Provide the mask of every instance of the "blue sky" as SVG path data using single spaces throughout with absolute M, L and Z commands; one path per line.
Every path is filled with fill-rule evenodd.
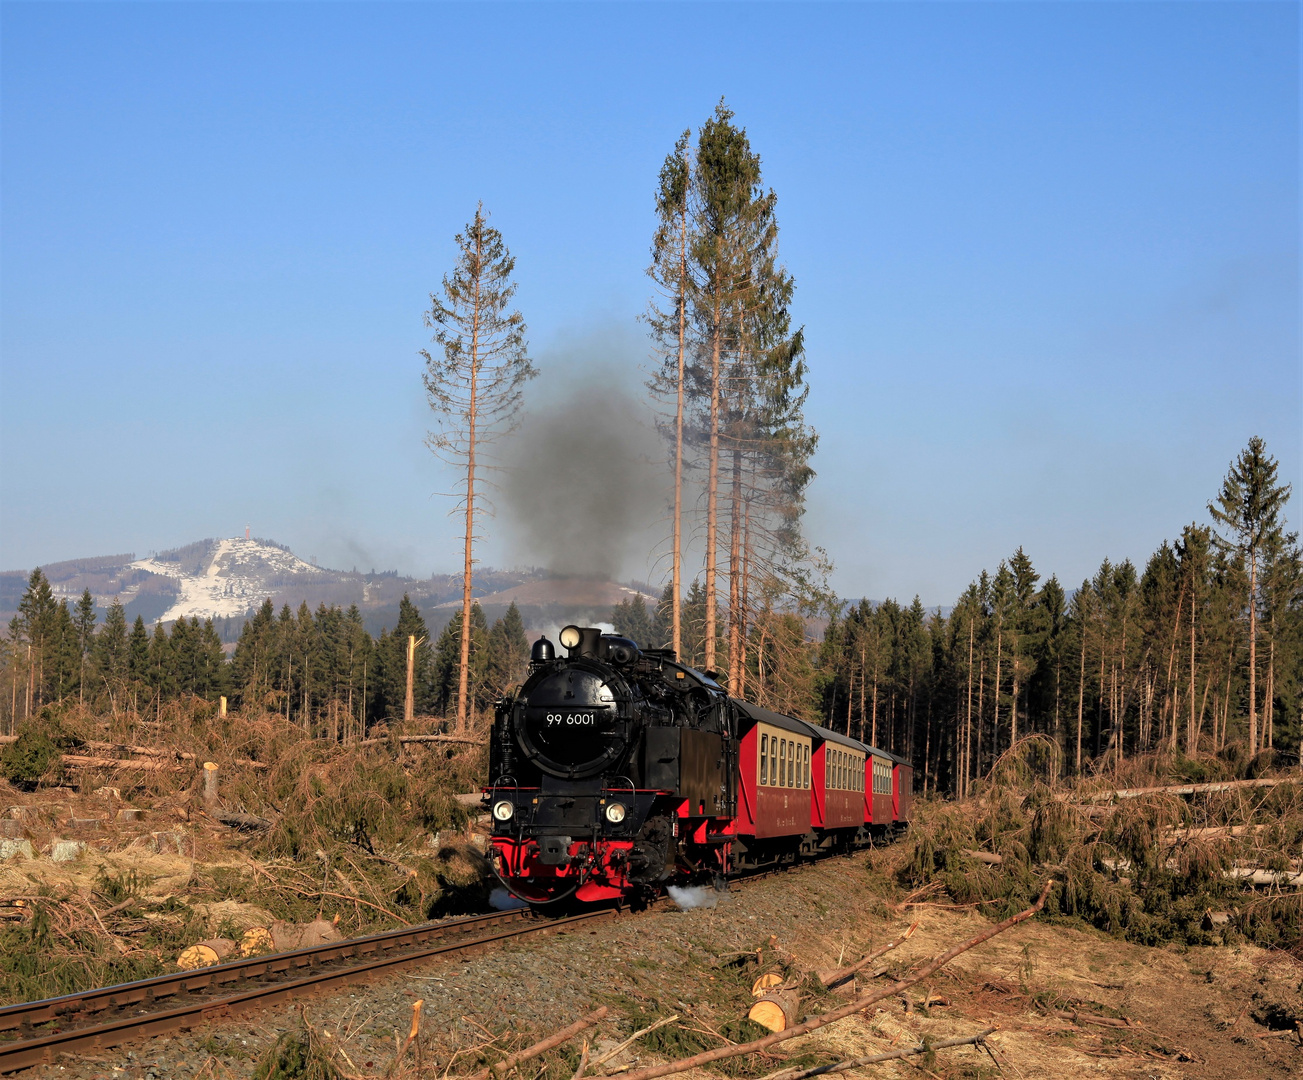
M 595 350 L 637 385 L 655 173 L 679 131 L 700 124 L 725 94 L 778 192 L 783 256 L 798 285 L 793 317 L 806 327 L 811 383 L 808 417 L 821 435 L 806 531 L 835 561 L 838 592 L 948 604 L 976 574 L 1022 544 L 1040 569 L 1075 585 L 1104 558 L 1140 560 L 1204 511 L 1233 455 L 1259 433 L 1298 490 L 1289 517 L 1303 520 L 1303 397 L 1299 289 L 1299 8 L 1292 4 L 118 5 L 2 4 L 0 229 L 0 567 L 21 568 L 70 557 L 159 548 L 252 528 L 328 565 L 424 574 L 458 568 L 458 529 L 439 493 L 452 481 L 423 446 L 422 311 L 453 256 L 452 238 L 482 198 L 517 259 L 518 295 L 546 391 L 582 375 Z M 483 560 L 501 566 L 521 558 L 503 520 L 488 523 Z M 629 572 L 644 571 L 654 535 L 631 538 Z

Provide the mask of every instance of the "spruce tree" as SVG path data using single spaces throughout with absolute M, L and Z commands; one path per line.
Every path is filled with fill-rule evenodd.
M 111 696 L 120 693 L 129 676 L 129 653 L 128 632 L 124 609 L 116 597 L 110 606 L 103 626 L 95 636 L 92 652 L 91 668 L 96 690 L 106 690 Z
M 1236 561 L 1246 580 L 1246 596 L 1248 652 L 1248 748 L 1251 756 L 1259 750 L 1257 700 L 1257 654 L 1258 620 L 1262 602 L 1260 570 L 1266 553 L 1287 543 L 1282 512 L 1293 488 L 1277 482 L 1278 462 L 1267 453 L 1263 440 L 1255 435 L 1231 466 L 1215 501 L 1207 505 L 1214 522 L 1224 530 L 1213 535 L 1222 552 Z
M 690 148 L 691 131 L 684 131 L 662 166 L 655 200 L 658 222 L 652 245 L 652 264 L 647 271 L 662 293 L 664 306 L 653 301 L 646 316 L 663 357 L 663 364 L 650 381 L 652 390 L 675 401 L 673 432 L 673 501 L 670 601 L 670 649 L 681 651 L 682 533 L 685 433 L 685 409 L 687 402 L 689 307 L 694 287 L 690 247 L 696 236 L 692 198 L 693 163 Z
M 393 632 L 384 639 L 384 648 L 379 657 L 378 685 L 381 715 L 392 720 L 402 718 L 405 704 L 408 638 L 415 637 L 417 644 L 414 656 L 413 675 L 414 706 L 417 713 L 428 713 L 432 704 L 432 659 L 427 625 L 419 610 L 405 593 L 399 605 L 398 619 Z
M 270 599 L 266 599 L 250 621 L 246 621 L 236 644 L 231 663 L 231 677 L 234 691 L 239 697 L 241 709 L 249 709 L 265 705 L 274 684 L 275 658 L 278 652 L 276 640 L 277 626 L 273 605 Z
M 424 384 L 438 427 L 428 435 L 428 445 L 438 456 L 465 471 L 463 494 L 464 538 L 462 615 L 458 670 L 457 729 L 465 731 L 469 715 L 472 585 L 477 513 L 483 512 L 476 481 L 486 465 L 483 455 L 492 442 L 514 426 L 525 382 L 536 374 L 527 354 L 524 317 L 510 307 L 517 287 L 511 279 L 515 264 L 498 231 L 489 225 L 481 203 L 472 222 L 455 238 L 460 253 L 454 270 L 442 280 L 442 295 L 430 294 L 431 308 L 425 315 L 426 326 L 432 328 L 437 351 L 422 350 L 426 365 Z
M 155 710 L 156 718 L 161 717 L 161 705 L 164 700 L 170 700 L 175 693 L 177 680 L 171 643 L 161 622 L 156 624 L 155 631 L 150 641 L 148 654 L 149 686 L 155 698 Z
M 27 670 L 24 707 L 24 717 L 28 717 L 49 698 L 49 671 L 57 663 L 55 659 L 59 643 L 58 605 L 54 599 L 50 583 L 39 567 L 30 574 L 27 587 L 19 602 L 17 612 L 10 624 L 10 638 L 21 647 Z
M 636 596 L 623 600 L 611 610 L 611 620 L 615 633 L 628 637 L 643 647 L 653 647 L 651 621 L 645 602 L 640 594 Z
M 80 655 L 78 682 L 79 702 L 84 703 L 87 677 L 87 664 L 90 656 L 95 630 L 96 616 L 94 599 L 88 589 L 84 589 L 83 593 L 78 602 L 75 618 L 76 629 Z
M 138 712 L 141 692 L 148 689 L 150 682 L 150 638 L 142 616 L 138 615 L 134 622 L 128 645 L 128 673 L 132 688 L 133 704 L 133 711 Z
M 677 603 L 673 583 L 666 585 L 653 611 L 650 626 L 650 647 L 655 648 L 672 648 L 677 654 L 682 646 L 681 631 L 681 604 Z M 673 626 L 676 606 L 680 613 L 680 623 L 679 646 L 675 648 Z
M 491 702 L 504 694 L 524 677 L 529 659 L 530 645 L 518 607 L 513 601 L 504 616 L 496 620 L 488 634 L 486 662 L 486 699 Z

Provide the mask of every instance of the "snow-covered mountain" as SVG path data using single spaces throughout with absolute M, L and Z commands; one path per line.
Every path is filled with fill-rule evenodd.
M 233 641 L 245 620 L 268 598 L 277 609 L 357 604 L 371 633 L 395 624 L 400 599 L 406 594 L 426 616 L 431 633 L 438 633 L 461 602 L 462 580 L 460 574 L 434 574 L 427 578 L 402 577 L 396 571 L 366 572 L 324 569 L 305 561 L 284 546 L 265 539 L 238 537 L 205 540 L 138 559 L 132 554 L 111 555 L 42 565 L 55 596 L 73 603 L 89 589 L 102 616 L 116 599 L 124 606 L 129 622 L 140 616 L 147 624 L 170 623 L 179 618 L 212 618 L 224 640 Z M 510 603 L 516 603 L 530 628 L 558 625 L 573 618 L 603 619 L 617 602 L 640 594 L 652 604 L 657 598 L 648 587 L 586 579 L 554 577 L 539 569 L 501 571 L 481 567 L 475 574 L 475 593 L 490 620 L 500 616 Z M 28 571 L 0 572 L 0 624 L 13 616 L 28 581 Z
M 158 619 L 167 622 L 180 618 L 226 618 L 246 616 L 265 599 L 275 595 L 289 585 L 337 576 L 326 574 L 286 549 L 255 539 L 233 538 L 201 542 L 204 550 L 198 559 L 168 559 L 160 555 L 128 563 L 131 569 L 175 581 L 176 600 Z M 116 598 L 125 605 L 138 595 L 141 585 L 127 586 Z

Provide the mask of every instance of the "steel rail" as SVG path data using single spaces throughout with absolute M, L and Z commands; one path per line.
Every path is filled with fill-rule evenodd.
M 134 1005 L 149 1007 L 162 997 L 180 993 L 194 994 L 193 999 L 175 1008 L 136 1015 L 0 1043 L 0 1072 L 10 1072 L 52 1061 L 57 1054 L 106 1049 L 137 1038 L 192 1028 L 202 1023 L 311 993 L 332 985 L 343 985 L 442 955 L 475 952 L 489 945 L 533 934 L 544 934 L 615 915 L 614 909 L 601 909 L 565 918 L 542 920 L 525 911 L 504 912 L 324 944 L 311 948 L 260 957 L 0 1009 L 0 1020 L 8 1030 L 30 1031 L 33 1026 L 50 1021 L 79 1020 L 109 1009 L 119 1011 Z M 359 956 L 370 958 L 337 970 L 321 971 L 230 994 L 212 994 L 228 983 L 285 974 Z M 487 934 L 474 934 L 475 929 L 506 925 Z M 425 945 L 455 933 L 455 940 Z
M 43 1000 L 0 1007 L 0 1074 L 52 1062 L 57 1055 L 108 1049 L 133 1040 L 184 1030 L 336 986 L 346 985 L 439 956 L 474 953 L 490 945 L 530 935 L 563 931 L 569 927 L 619 915 L 620 908 L 606 907 L 567 917 L 547 918 L 525 908 L 470 916 L 318 945 L 288 952 L 269 954 Z M 817 859 L 761 869 L 729 879 L 729 891 L 740 890 L 745 883 L 805 868 L 823 860 Z M 231 993 L 220 993 L 230 984 L 273 978 L 269 984 Z M 160 1000 L 183 994 L 192 996 L 185 1004 L 169 1009 L 154 1008 Z M 72 1023 L 70 1028 L 32 1035 L 33 1028 L 48 1023 Z M 364 960 L 335 970 L 313 970 L 357 958 Z M 657 909 L 674 901 L 664 894 L 647 905 Z M 118 1015 L 103 1023 L 86 1023 L 109 1010 Z M 19 1030 L 26 1036 L 18 1041 L 5 1041 L 5 1034 Z M 121 1012 L 134 1006 L 145 1011 L 125 1017 Z M 506 926 L 487 934 L 476 934 L 481 929 Z M 304 967 L 313 973 L 293 978 Z M 431 945 L 451 936 L 456 940 Z

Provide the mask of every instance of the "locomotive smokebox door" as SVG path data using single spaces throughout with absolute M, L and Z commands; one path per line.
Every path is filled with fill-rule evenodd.
M 644 783 L 647 788 L 675 792 L 679 788 L 680 729 L 671 727 L 654 727 L 647 728 L 644 744 Z
M 722 800 L 726 792 L 725 781 L 725 761 L 723 737 L 719 734 L 681 728 L 679 794 L 690 802 L 690 814 L 713 815 L 722 810 Z

